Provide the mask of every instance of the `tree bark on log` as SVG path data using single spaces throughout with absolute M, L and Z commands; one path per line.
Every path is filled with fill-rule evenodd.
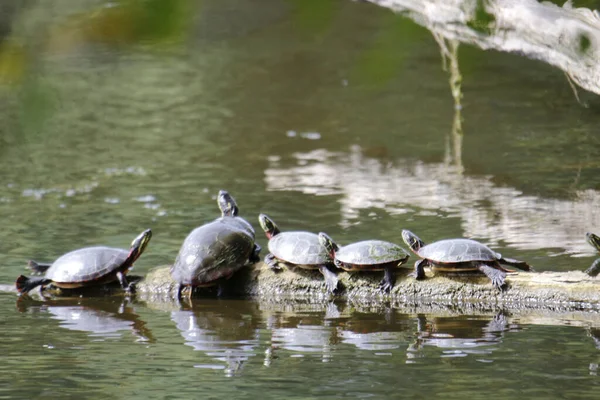
M 407 276 L 411 269 L 403 268 L 398 270 L 396 283 L 391 293 L 383 293 L 378 287 L 383 273 L 357 273 L 339 272 L 338 277 L 343 288 L 335 296 L 328 293 L 322 276 L 316 271 L 309 271 L 296 268 L 275 272 L 263 263 L 259 262 L 240 271 L 224 283 L 225 295 L 247 296 L 270 302 L 287 302 L 291 300 L 314 302 L 324 302 L 337 298 L 364 305 L 383 304 L 393 304 L 404 307 L 436 304 L 466 309 L 473 308 L 479 310 L 552 309 L 600 311 L 600 279 L 589 276 L 580 271 L 560 272 L 521 272 L 508 275 L 506 280 L 508 288 L 502 292 L 494 288 L 485 276 L 454 276 L 438 274 L 434 277 L 429 271 L 425 280 L 419 281 Z M 136 284 L 138 299 L 149 301 L 175 300 L 177 285 L 170 276 L 168 267 L 160 267 L 152 270 Z M 194 296 L 204 293 L 216 294 L 216 288 L 196 288 Z
M 597 12 L 586 8 L 573 8 L 569 1 L 562 7 L 546 2 L 539 2 L 535 0 L 417 0 L 366 0 L 407 16 L 430 31 L 437 37 L 473 44 L 485 50 L 490 49 L 521 54 L 533 59 L 537 59 L 561 69 L 575 82 L 586 90 L 600 94 L 600 18 Z

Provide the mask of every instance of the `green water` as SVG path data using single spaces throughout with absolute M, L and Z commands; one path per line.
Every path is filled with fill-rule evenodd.
M 136 274 L 173 261 L 188 231 L 218 215 L 214 197 L 220 188 L 235 195 L 242 213 L 258 230 L 257 215 L 265 211 L 284 229 L 325 231 L 341 243 L 370 238 L 401 242 L 400 229 L 409 228 L 426 241 L 464 235 L 488 243 L 505 256 L 526 260 L 539 271 L 584 269 L 596 258 L 583 233 L 600 229 L 600 141 L 597 134 L 599 102 L 592 94 L 580 93 L 588 107 L 579 105 L 561 71 L 515 55 L 484 52 L 464 45 L 458 52 L 463 84 L 461 157 L 452 152 L 454 104 L 437 45 L 427 30 L 373 5 L 347 1 L 117 1 L 50 2 L 7 2 L 0 23 L 0 174 L 0 282 L 10 286 L 29 258 L 49 261 L 72 249 L 97 244 L 126 247 L 139 231 L 151 227 L 155 233 L 147 251 L 136 264 Z M 483 398 L 596 398 L 599 384 L 597 332 L 568 319 L 546 324 L 503 314 L 478 315 L 400 310 L 388 306 L 366 311 L 346 304 L 278 306 L 239 300 L 204 301 L 191 310 L 115 299 L 81 299 L 70 302 L 40 304 L 0 293 L 1 340 L 0 398 L 224 398 L 408 397 Z

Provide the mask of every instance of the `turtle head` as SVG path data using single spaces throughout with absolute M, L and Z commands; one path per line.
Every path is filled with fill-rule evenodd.
M 269 218 L 266 214 L 261 213 L 258 218 L 261 227 L 265 233 L 266 237 L 270 239 L 274 236 L 280 233 L 280 231 L 278 227 L 274 222 L 273 220 Z
M 587 234 L 586 232 L 586 238 L 589 244 L 591 245 L 599 251 L 600 251 L 600 237 L 596 235 L 593 233 L 588 232 Z
M 220 209 L 223 217 L 226 216 L 237 216 L 239 212 L 236 201 L 228 192 L 224 190 L 220 190 L 217 198 L 217 202 Z
M 144 251 L 148 244 L 152 236 L 152 232 L 150 228 L 144 231 L 132 241 L 130 249 L 129 258 L 131 259 L 131 263 L 135 262 Z
M 425 244 L 420 238 L 410 231 L 408 230 L 402 230 L 402 239 L 411 250 L 416 253 L 423 247 L 425 246 Z
M 339 246 L 335 243 L 331 237 L 325 233 L 321 232 L 318 235 L 320 244 L 325 247 L 326 251 L 331 255 L 331 258 L 335 258 L 335 252 L 339 250 Z

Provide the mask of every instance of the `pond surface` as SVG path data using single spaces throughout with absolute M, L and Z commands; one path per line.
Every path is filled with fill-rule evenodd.
M 463 45 L 458 58 L 462 80 L 462 108 L 456 111 L 437 43 L 426 29 L 376 6 L 352 1 L 112 1 L 7 2 L 0 23 L 0 222 L 0 284 L 11 285 L 31 258 L 45 262 L 76 248 L 100 244 L 125 248 L 141 230 L 151 227 L 155 233 L 147 251 L 135 265 L 137 275 L 172 261 L 189 230 L 218 216 L 215 198 L 220 188 L 235 195 L 242 213 L 258 230 L 257 215 L 264 211 L 285 230 L 325 231 L 343 244 L 372 237 L 401 243 L 400 229 L 410 229 L 426 241 L 463 235 L 487 243 L 506 256 L 526 260 L 539 271 L 586 269 L 597 256 L 585 241 L 584 232 L 600 230 L 600 138 L 597 133 L 600 104 L 594 96 L 580 92 L 587 106 L 579 105 L 561 71 L 516 55 L 485 52 Z M 189 308 L 114 299 L 82 299 L 41 303 L 0 293 L 2 326 L 0 398 L 74 398 L 291 397 L 385 397 L 506 398 L 596 398 L 598 391 L 599 338 L 595 329 L 569 320 L 538 325 L 501 312 L 480 316 L 454 310 L 428 313 L 382 307 L 364 310 L 344 303 L 271 305 L 245 300 L 202 300 Z

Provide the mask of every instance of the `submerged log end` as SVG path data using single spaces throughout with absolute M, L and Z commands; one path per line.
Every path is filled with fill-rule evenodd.
M 426 279 L 418 281 L 408 276 L 410 269 L 398 269 L 395 287 L 389 294 L 382 292 L 378 287 L 384 273 L 354 273 L 342 272 L 338 274 L 340 285 L 339 293 L 334 296 L 328 293 L 323 277 L 318 271 L 308 271 L 297 268 L 291 269 L 285 268 L 277 273 L 263 263 L 259 262 L 236 273 L 232 278 L 225 282 L 225 294 L 251 296 L 273 301 L 295 299 L 321 301 L 335 297 L 362 302 L 379 301 L 383 300 L 414 304 L 432 302 L 455 304 L 483 302 L 492 305 L 509 304 L 513 306 L 544 307 L 593 308 L 600 307 L 600 279 L 591 277 L 580 271 L 531 273 L 523 272 L 507 276 L 507 288 L 503 291 L 496 290 L 485 277 L 473 276 L 455 276 L 439 275 L 434 277 L 429 272 Z M 168 267 L 160 267 L 150 271 L 137 285 L 137 294 L 143 298 L 156 296 L 175 298 L 177 285 L 170 276 Z M 216 290 L 213 288 L 196 288 L 195 293 L 201 293 Z

